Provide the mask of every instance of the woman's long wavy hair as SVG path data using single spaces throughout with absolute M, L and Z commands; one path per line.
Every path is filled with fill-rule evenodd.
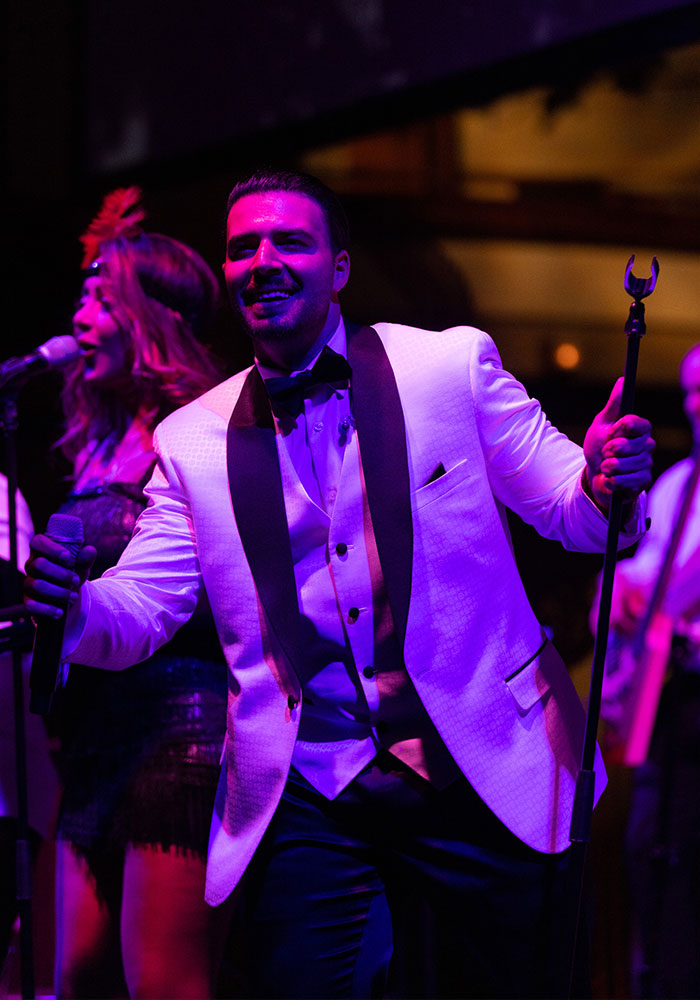
M 219 300 L 219 287 L 212 271 L 200 256 L 189 247 L 162 234 L 138 232 L 130 236 L 121 235 L 99 243 L 99 255 L 83 277 L 98 276 L 111 303 L 113 314 L 124 336 L 127 360 L 125 384 L 117 390 L 83 381 L 84 366 L 80 360 L 67 371 L 62 392 L 62 403 L 66 421 L 65 432 L 58 443 L 69 460 L 74 460 L 90 441 L 120 440 L 135 414 L 150 428 L 170 412 L 204 392 L 223 378 L 205 346 L 196 339 L 205 333 L 212 323 Z

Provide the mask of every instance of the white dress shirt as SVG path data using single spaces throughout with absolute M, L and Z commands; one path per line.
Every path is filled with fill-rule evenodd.
M 291 492 L 302 488 L 307 502 L 306 516 L 301 521 L 290 518 L 290 532 L 300 612 L 315 624 L 318 640 L 308 658 L 314 673 L 302 680 L 303 698 L 301 723 L 292 763 L 325 797 L 334 798 L 374 757 L 381 746 L 387 748 L 425 778 L 443 786 L 459 774 L 421 705 L 397 651 L 363 485 L 359 451 L 348 389 L 321 385 L 313 389 L 296 419 L 280 410 L 275 416 L 279 459 L 288 514 Z M 335 353 L 348 357 L 343 319 L 326 343 Z M 278 376 L 279 372 L 256 361 L 263 379 Z M 311 368 L 325 345 L 320 344 L 305 368 Z M 342 502 L 337 502 L 342 485 Z

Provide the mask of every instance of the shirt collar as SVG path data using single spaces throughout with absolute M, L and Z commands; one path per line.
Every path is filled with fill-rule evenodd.
M 288 374 L 293 375 L 305 370 L 311 369 L 319 356 L 324 346 L 328 346 L 336 353 L 347 359 L 347 338 L 342 315 L 336 327 L 329 337 L 317 341 L 302 367 L 293 370 Z M 268 378 L 280 376 L 280 370 L 265 364 L 255 357 L 255 364 L 263 380 Z

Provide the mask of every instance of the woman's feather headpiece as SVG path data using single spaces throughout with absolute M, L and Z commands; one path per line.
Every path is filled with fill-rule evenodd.
M 141 224 L 146 214 L 141 205 L 142 192 L 137 186 L 116 189 L 105 196 L 100 210 L 80 238 L 84 252 L 82 267 L 87 268 L 99 255 L 100 244 L 119 237 L 134 238 L 143 232 Z

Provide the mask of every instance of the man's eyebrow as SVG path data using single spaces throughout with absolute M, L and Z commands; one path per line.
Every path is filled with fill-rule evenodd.
M 302 227 L 291 227 L 289 228 L 281 228 L 273 230 L 273 235 L 276 239 L 293 237 L 296 238 L 301 238 L 310 242 L 314 241 L 313 235 L 307 230 Z
M 282 227 L 273 229 L 271 234 L 274 239 L 281 239 L 290 237 L 301 238 L 313 243 L 314 239 L 314 235 L 302 227 Z M 255 230 L 245 231 L 246 232 L 235 233 L 230 236 L 227 241 L 227 245 L 234 245 L 238 243 L 247 243 L 253 241 L 257 241 L 262 238 L 262 234 Z
M 227 238 L 227 245 L 229 245 L 241 242 L 246 242 L 259 238 L 253 231 L 248 232 L 236 233 Z

